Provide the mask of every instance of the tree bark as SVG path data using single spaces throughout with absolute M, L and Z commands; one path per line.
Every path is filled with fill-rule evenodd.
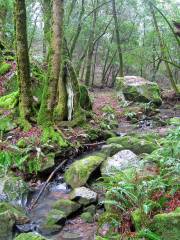
M 118 23 L 118 21 L 116 9 L 116 4 L 115 0 L 112 0 L 113 16 L 115 25 L 116 39 L 117 43 L 118 55 L 119 59 L 120 71 L 119 70 L 120 77 L 124 77 L 124 73 L 123 58 L 121 43 L 120 38 Z
M 88 50 L 87 55 L 87 64 L 86 69 L 85 82 L 86 86 L 89 86 L 90 82 L 91 74 L 92 60 L 93 58 L 94 44 L 95 30 L 97 18 L 97 11 L 96 9 L 93 13 L 93 17 L 92 28 L 89 38 Z M 98 0 L 96 3 L 96 7 L 98 4 Z
M 26 16 L 26 11 L 25 0 L 16 0 L 15 5 L 15 18 L 16 40 L 17 62 L 17 67 L 18 79 L 20 95 L 19 100 L 19 104 L 20 116 L 23 122 L 29 121 L 30 117 L 32 113 L 32 97 L 31 90 L 30 69 L 29 63 L 28 48 L 27 37 Z
M 42 5 L 43 11 L 43 19 L 44 23 L 43 34 L 43 56 L 45 61 L 47 60 L 48 54 L 47 54 L 50 43 L 51 27 L 51 1 L 49 0 L 43 0 L 43 7 Z
M 4 31 L 6 23 L 7 12 L 7 8 L 4 6 L 0 6 L 0 41 L 1 41 L 3 42 L 5 38 L 5 33 Z
M 53 118 L 53 114 L 56 102 L 57 94 L 58 81 L 59 81 L 61 65 L 62 57 L 61 59 L 62 53 L 62 49 L 63 27 L 63 0 L 53 0 L 52 13 L 52 36 L 50 52 L 50 60 L 48 72 L 43 92 L 42 100 L 38 118 L 38 121 L 41 125 L 46 124 L 51 125 Z

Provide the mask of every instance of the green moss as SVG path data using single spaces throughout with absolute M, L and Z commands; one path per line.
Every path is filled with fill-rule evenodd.
M 152 231 L 153 231 L 161 236 L 163 240 L 179 240 L 180 238 L 180 208 L 177 208 L 174 212 L 159 214 L 154 217 L 153 220 L 151 227 Z
M 170 121 L 168 121 L 170 125 L 179 126 L 180 126 L 180 118 L 179 117 L 175 117 L 170 119 L 168 120 Z
M 19 92 L 17 91 L 10 94 L 2 97 L 0 97 L 0 108 L 6 109 L 10 110 L 8 109 L 12 109 L 17 105 L 19 98 Z
M 8 203 L 4 202 L 3 202 L 1 203 L 0 204 L 0 213 L 2 213 L 6 211 L 8 211 L 11 215 L 14 220 L 15 220 L 16 224 L 24 224 L 28 222 L 29 222 L 29 218 L 25 215 L 24 211 L 19 207 L 15 207 L 12 205 Z
M 162 103 L 162 101 L 160 95 L 160 91 L 158 86 L 157 83 L 146 82 L 138 85 L 133 84 L 131 85 L 124 85 L 123 88 L 123 92 L 126 98 L 127 99 L 131 101 L 148 102 L 152 102 L 157 105 L 161 105 Z
M 88 110 L 92 110 L 92 105 L 91 100 L 89 96 L 88 91 L 85 85 L 81 85 L 79 86 L 80 92 L 80 105 L 83 109 Z
M 105 159 L 105 155 L 103 154 L 98 154 L 100 155 L 95 155 L 86 157 L 73 163 L 65 173 L 64 178 L 66 182 L 74 188 L 82 186 L 86 183 L 89 178 L 91 174 Z
M 27 145 L 27 143 L 25 139 L 21 138 L 17 143 L 16 145 L 20 148 L 25 148 Z
M 46 220 L 46 225 L 51 226 L 53 226 L 55 224 L 60 223 L 60 224 L 65 222 L 66 217 L 65 213 L 61 211 L 56 209 L 52 209 L 48 214 Z
M 64 213 L 66 217 L 73 213 L 77 211 L 81 206 L 80 204 L 67 199 L 61 199 L 57 201 L 53 204 L 53 209 L 56 209 L 61 211 L 64 212 Z
M 93 223 L 94 219 L 92 214 L 89 212 L 85 212 L 81 214 L 81 219 L 85 222 L 89 223 Z
M 58 132 L 55 131 L 53 127 L 47 127 L 43 129 L 43 132 L 41 138 L 42 143 L 46 143 L 48 142 L 53 144 L 57 144 L 61 147 L 66 147 L 68 146 L 68 142 L 65 140 L 64 139 L 62 135 Z
M 108 144 L 112 144 L 113 143 L 122 145 L 123 149 L 127 149 L 132 151 L 137 154 L 146 153 L 150 153 L 157 149 L 158 145 L 150 141 L 144 139 L 140 139 L 136 137 L 130 136 L 125 136 L 123 137 L 117 137 L 109 138 L 107 141 Z
M 0 118 L 0 131 L 7 132 L 15 128 L 17 125 L 12 121 L 11 117 L 7 116 L 6 116 L 2 118 Z
M 11 65 L 4 62 L 0 64 L 0 76 L 5 74 L 11 69 Z
M 17 240 L 46 240 L 48 239 L 44 237 L 39 235 L 40 234 L 30 233 L 23 233 L 21 234 L 14 239 Z

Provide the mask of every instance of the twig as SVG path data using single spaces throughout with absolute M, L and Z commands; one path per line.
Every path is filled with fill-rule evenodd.
M 101 145 L 106 143 L 106 141 L 104 141 L 95 143 L 84 144 L 84 146 L 89 146 L 87 147 L 92 146 L 96 146 Z
M 29 208 L 29 210 L 32 210 L 38 201 L 42 194 L 46 188 L 48 184 L 54 175 L 67 161 L 68 160 L 65 160 L 59 164 L 50 175 L 41 189 L 38 195 Z

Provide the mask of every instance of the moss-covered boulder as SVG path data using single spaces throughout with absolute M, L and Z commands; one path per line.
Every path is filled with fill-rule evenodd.
M 24 224 L 30 221 L 29 220 L 29 219 L 22 208 L 15 206 L 12 205 L 6 202 L 1 202 L 0 205 L 0 213 L 2 213 L 8 211 L 11 215 L 12 219 L 14 220 L 16 224 Z
M 1 183 L 0 194 L 5 194 L 6 197 L 9 202 L 18 203 L 16 204 L 22 205 L 26 204 L 28 194 L 30 190 L 27 183 L 20 177 L 17 177 L 9 174 L 9 175 L 6 176 L 0 179 Z
M 0 131 L 7 132 L 17 127 L 17 125 L 15 123 L 11 118 L 12 117 L 6 116 L 2 117 L 0 119 Z
M 70 194 L 70 199 L 76 201 L 77 201 L 84 206 L 88 205 L 92 203 L 95 203 L 97 200 L 97 193 L 85 187 L 78 187 L 80 188 L 75 188 Z
M 0 240 L 12 240 L 13 238 L 13 233 L 12 235 L 14 224 L 15 224 L 15 220 L 12 216 L 10 212 L 8 210 L 6 211 L 2 211 L 2 213 L 0 208 Z
M 64 212 L 65 216 L 67 217 L 71 214 L 77 211 L 81 206 L 81 204 L 74 202 L 68 199 L 61 199 L 57 201 L 53 204 L 53 209 L 56 209 L 61 211 Z
M 89 212 L 85 212 L 81 214 L 81 218 L 84 222 L 89 223 L 93 223 L 94 219 L 93 215 Z
M 111 143 L 119 144 L 124 148 L 122 149 L 126 149 L 130 150 L 136 154 L 149 153 L 149 154 L 155 150 L 157 149 L 157 144 L 154 143 L 154 142 L 146 140 L 147 139 L 141 139 L 137 137 L 133 136 L 125 136 L 123 137 L 116 137 L 110 138 L 107 140 L 107 144 L 113 144 Z
M 117 91 L 122 91 L 124 95 L 126 100 L 128 100 L 138 102 L 151 102 L 157 105 L 161 105 L 162 101 L 160 94 L 160 90 L 157 84 L 158 83 L 151 82 L 144 79 L 140 77 L 132 76 L 126 76 L 122 79 L 123 78 L 118 78 L 116 79 Z
M 90 97 L 86 86 L 85 85 L 81 85 L 79 86 L 80 90 L 80 105 L 83 109 L 88 110 L 92 110 L 92 105 Z
M 174 211 L 169 213 L 157 214 L 153 219 L 152 226 L 151 224 L 151 229 L 156 233 L 161 236 L 163 240 L 179 240 L 180 238 L 180 208 L 178 208 Z
M 7 110 L 12 109 L 17 105 L 19 97 L 19 92 L 18 91 L 11 93 L 11 94 L 0 97 L 0 108 L 7 109 Z
M 110 157 L 122 150 L 123 150 L 123 146 L 119 144 L 113 143 L 110 144 L 102 146 L 101 151 L 103 153 L 108 157 Z
M 38 234 L 32 233 L 23 233 L 19 235 L 14 239 L 17 240 L 46 240 L 48 239 Z
M 105 155 L 100 153 L 99 154 L 85 157 L 82 159 L 76 161 L 72 164 L 70 166 L 68 170 L 66 170 L 64 177 L 65 180 L 67 184 L 68 184 L 73 188 L 79 187 L 85 185 L 88 180 L 90 176 L 105 159 Z
M 57 233 L 58 232 L 61 230 L 66 220 L 66 216 L 64 212 L 61 211 L 56 209 L 53 209 L 49 211 L 45 219 L 42 224 L 38 227 L 40 233 L 44 235 L 48 235 Z
M 4 62 L 0 64 L 0 76 L 5 74 L 11 69 L 11 65 L 5 62 Z

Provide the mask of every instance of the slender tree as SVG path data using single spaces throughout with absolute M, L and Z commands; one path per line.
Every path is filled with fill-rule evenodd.
M 62 38 L 63 20 L 62 16 L 63 0 L 53 0 L 52 13 L 52 35 L 50 53 L 50 59 L 48 72 L 44 88 L 43 93 L 40 110 L 39 112 L 38 121 L 41 125 L 46 124 L 51 125 L 53 120 L 53 114 L 57 98 L 57 93 L 58 83 L 60 75 L 61 64 L 62 60 Z
M 116 1 L 114 0 L 112 0 L 112 2 L 113 16 L 115 25 L 116 39 L 117 43 L 118 55 L 119 59 L 120 71 L 119 70 L 120 77 L 124 77 L 124 73 L 123 58 L 121 43 L 120 38 L 119 30 L 118 21 L 116 9 Z
M 28 50 L 26 20 L 26 11 L 25 0 L 16 0 L 15 3 L 15 18 L 16 40 L 17 62 L 17 68 L 19 88 L 20 93 L 19 100 L 19 104 L 20 116 L 22 120 L 23 125 L 29 121 L 32 114 L 32 98 L 31 89 L 30 70 L 29 61 Z M 28 128 L 28 125 L 24 126 Z
M 173 76 L 170 65 L 169 66 L 168 59 L 168 55 L 167 48 L 162 37 L 158 24 L 156 17 L 156 16 L 153 5 L 150 3 L 149 2 L 150 9 L 152 16 L 154 24 L 159 41 L 160 46 L 161 54 L 163 58 L 164 63 L 166 67 L 167 72 L 172 86 L 175 92 L 178 93 L 179 93 L 178 87 L 177 87 L 174 79 Z

